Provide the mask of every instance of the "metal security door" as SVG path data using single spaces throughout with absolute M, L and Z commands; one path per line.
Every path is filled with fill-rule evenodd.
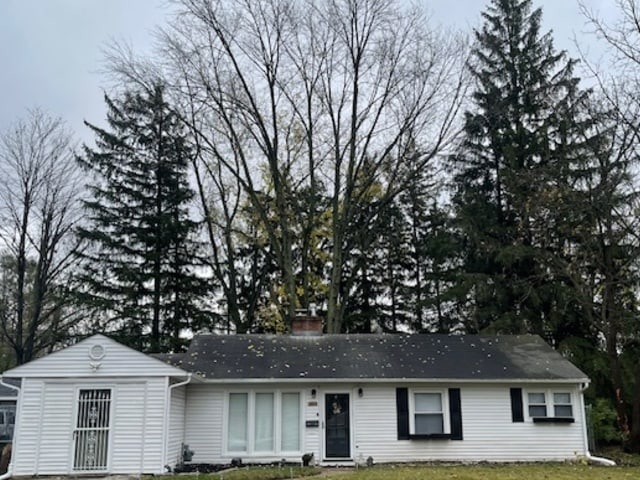
M 327 458 L 350 458 L 350 429 L 349 406 L 349 394 L 326 394 L 325 399 L 325 422 L 326 426 L 325 439 L 325 454 Z
M 79 392 L 77 409 L 76 426 L 74 433 L 74 452 L 73 471 L 102 471 L 107 470 L 110 421 L 111 389 L 81 389 Z

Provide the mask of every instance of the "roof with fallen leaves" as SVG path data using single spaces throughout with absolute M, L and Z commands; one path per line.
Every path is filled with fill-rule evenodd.
M 476 335 L 404 334 L 328 334 L 311 336 L 279 335 L 200 335 L 193 338 L 187 353 L 156 356 L 161 359 L 205 379 L 217 380 L 266 379 L 316 379 L 320 380 L 343 379 L 412 379 L 455 380 L 588 381 L 587 375 L 536 335 L 504 335 L 498 336 Z

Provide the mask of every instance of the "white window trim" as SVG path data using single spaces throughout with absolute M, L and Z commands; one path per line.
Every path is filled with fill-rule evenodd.
M 224 417 L 225 421 L 223 433 L 224 456 L 264 457 L 279 456 L 296 456 L 301 455 L 304 450 L 304 439 L 302 426 L 304 421 L 303 398 L 304 391 L 291 389 L 231 389 L 224 392 Z M 274 402 L 273 422 L 274 436 L 274 449 L 270 451 L 255 451 L 255 416 L 256 394 L 269 393 L 273 394 Z M 247 394 L 247 446 L 246 450 L 229 450 L 229 414 L 230 394 Z M 292 451 L 282 450 L 282 396 L 287 393 L 294 393 L 299 395 L 299 419 L 298 423 L 299 435 L 299 450 Z
M 526 412 L 527 418 L 531 421 L 535 418 L 548 418 L 552 419 L 557 418 L 562 419 L 575 418 L 576 412 L 576 399 L 573 391 L 569 389 L 547 388 L 541 388 L 539 389 L 530 389 L 526 391 Z M 572 411 L 572 416 L 570 417 L 562 416 L 556 417 L 555 412 L 554 393 L 568 394 Z M 541 393 L 545 395 L 546 417 L 536 416 L 530 416 L 530 405 L 542 405 L 536 403 L 530 404 L 529 399 L 529 394 Z M 570 404 L 557 404 L 565 406 Z
M 448 389 L 409 389 L 409 431 L 410 435 L 430 435 L 428 434 L 416 434 L 415 425 L 415 394 L 433 394 L 435 393 L 440 394 L 441 398 L 443 421 L 443 435 L 451 434 L 451 424 L 450 419 Z

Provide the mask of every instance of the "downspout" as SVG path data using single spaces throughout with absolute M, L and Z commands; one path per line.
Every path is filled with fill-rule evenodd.
M 590 383 L 586 382 L 581 385 L 579 389 L 580 395 L 580 404 L 582 413 L 583 433 L 583 440 L 585 447 L 585 455 L 587 460 L 596 464 L 607 466 L 616 466 L 616 462 L 612 460 L 602 457 L 594 456 L 590 454 L 587 433 L 587 426 L 586 411 L 584 401 L 584 392 L 588 387 Z
M 15 446 L 15 441 L 18 430 L 19 432 L 18 425 L 20 414 L 20 409 L 21 401 L 20 403 L 21 390 L 19 387 L 4 382 L 4 378 L 0 375 L 0 385 L 7 387 L 17 392 L 16 403 L 16 413 L 15 418 L 14 429 L 12 439 L 12 451 Z M 12 475 L 13 465 L 13 453 L 12 457 L 7 468 L 7 472 L 1 475 L 0 476 L 0 480 L 10 479 Z
M 167 453 L 168 447 L 169 436 L 170 430 L 170 417 L 171 407 L 172 389 L 186 385 L 191 381 L 192 377 L 192 373 L 188 373 L 186 380 L 169 386 L 167 390 L 167 396 L 165 418 L 165 438 L 163 444 L 163 457 L 162 468 L 165 468 L 168 464 Z M 186 394 L 185 396 L 185 403 L 186 401 Z M 5 480 L 1 478 L 0 478 L 0 480 Z
M 145 381 L 144 384 L 143 409 L 143 421 L 141 435 L 140 463 L 139 466 L 140 466 L 138 478 L 141 479 L 144 471 L 144 464 L 146 449 L 146 428 L 147 422 L 148 404 L 148 381 Z

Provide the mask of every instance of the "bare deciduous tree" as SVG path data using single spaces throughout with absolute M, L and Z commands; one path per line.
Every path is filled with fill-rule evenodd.
M 77 206 L 78 190 L 76 180 L 72 137 L 60 119 L 53 118 L 38 110 L 33 110 L 25 120 L 18 121 L 0 137 L 0 247 L 2 253 L 0 313 L 0 333 L 12 350 L 17 364 L 25 363 L 53 346 L 66 331 L 70 313 L 65 310 L 65 293 L 69 270 L 73 264 L 74 243 L 72 230 L 78 214 Z
M 638 273 L 638 253 L 640 249 L 640 238 L 638 234 L 638 167 L 640 139 L 640 91 L 638 87 L 640 78 L 640 2 L 636 0 L 615 0 L 617 19 L 610 23 L 603 20 L 598 14 L 581 3 L 581 9 L 597 37 L 603 40 L 608 49 L 610 64 L 605 69 L 592 63 L 583 53 L 584 63 L 598 83 L 607 108 L 614 116 L 610 151 L 605 151 L 605 155 L 596 156 L 599 162 L 601 183 L 596 212 L 597 228 L 593 235 L 599 248 L 592 257 L 599 273 L 597 288 L 589 300 L 595 304 L 594 311 L 600 312 L 593 323 L 604 340 L 604 347 L 609 363 L 610 380 L 619 428 L 627 447 L 640 452 L 640 377 L 638 340 L 640 331 L 637 320 L 637 287 L 640 281 Z
M 405 189 L 412 175 L 425 168 L 435 169 L 435 159 L 445 152 L 457 133 L 459 109 L 466 90 L 465 67 L 467 47 L 464 40 L 454 34 L 430 29 L 425 14 L 417 8 L 406 8 L 388 0 L 291 1 L 287 0 L 181 0 L 172 24 L 162 35 L 162 66 L 199 148 L 201 165 L 212 183 L 221 173 L 232 176 L 263 227 L 273 258 L 281 273 L 281 293 L 274 298 L 285 318 L 293 316 L 296 308 L 315 301 L 326 306 L 328 332 L 341 332 L 345 299 L 351 286 L 342 269 L 353 253 L 350 240 L 356 231 L 366 231 L 392 199 Z M 326 242 L 330 247 L 324 290 L 315 292 L 310 277 L 313 232 L 329 216 L 331 226 Z M 121 51 L 109 58 L 110 68 L 129 81 L 144 82 L 145 75 L 159 69 L 145 68 Z M 376 204 L 364 221 L 358 213 L 363 203 L 370 201 L 369 189 L 379 189 Z
M 640 125 L 636 113 L 640 105 L 640 98 L 638 88 L 640 77 L 640 2 L 636 0 L 615 0 L 615 5 L 618 16 L 616 22 L 608 23 L 600 17 L 598 13 L 588 8 L 584 3 L 580 3 L 580 10 L 591 26 L 594 34 L 603 41 L 609 47 L 608 58 L 611 64 L 603 68 L 595 64 L 588 58 L 586 52 L 581 53 L 584 63 L 598 84 L 603 95 L 608 102 L 610 107 L 617 112 L 620 121 L 633 131 L 636 136 L 640 135 Z

